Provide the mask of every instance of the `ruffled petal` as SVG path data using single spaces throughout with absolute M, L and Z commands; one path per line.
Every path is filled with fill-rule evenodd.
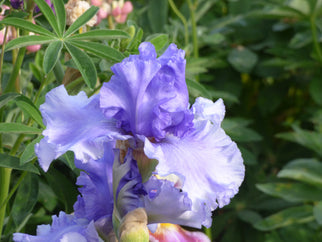
M 104 156 L 98 160 L 91 160 L 86 163 L 81 163 L 83 162 L 75 160 L 76 167 L 85 171 L 86 172 L 81 172 L 76 184 L 80 186 L 78 189 L 81 194 L 74 205 L 75 216 L 79 218 L 85 218 L 89 220 L 93 220 L 97 229 L 99 230 L 101 234 L 108 235 L 112 228 L 113 199 L 112 180 L 112 170 L 114 158 L 113 151 L 114 142 L 105 143 Z
M 106 119 L 101 111 L 99 107 L 99 96 L 97 95 L 87 98 L 86 94 L 82 92 L 75 96 L 69 96 L 63 85 L 50 91 L 46 96 L 46 102 L 40 106 L 46 128 L 43 132 L 45 139 L 36 145 L 36 153 L 43 169 L 47 170 L 53 158 L 57 158 L 69 150 L 74 151 L 76 158 L 86 163 L 90 158 L 95 159 L 102 157 L 103 153 L 103 143 L 113 137 L 120 139 L 126 138 L 121 135 L 116 127 L 116 121 Z M 50 158 L 45 154 L 50 148 Z
M 184 175 L 185 179 L 183 190 L 187 192 L 192 201 L 205 201 L 212 211 L 218 206 L 222 207 L 228 204 L 230 200 L 237 192 L 244 178 L 244 169 L 243 160 L 240 152 L 237 146 L 225 133 L 218 123 L 215 123 L 216 117 L 211 121 L 199 117 L 194 122 L 194 129 L 192 129 L 181 138 L 171 135 L 169 135 L 159 143 L 152 143 L 149 139 L 145 139 L 144 153 L 150 158 L 157 159 L 159 162 L 157 169 L 158 174 L 165 175 L 172 173 Z M 205 116 L 211 115 L 209 113 Z
M 159 224 L 157 229 L 155 233 L 150 233 L 150 241 L 153 242 L 165 242 L 169 241 L 174 242 L 210 242 L 210 240 L 206 235 L 201 232 L 193 232 L 182 229 L 180 226 L 173 224 Z
M 58 217 L 54 215 L 52 217 L 53 221 L 51 226 L 49 225 L 41 225 L 37 227 L 37 235 L 35 236 L 30 235 L 21 233 L 15 233 L 13 236 L 13 240 L 16 242 L 27 242 L 25 241 L 34 242 L 41 242 L 46 241 L 50 242 L 65 241 L 75 241 L 74 239 L 78 239 L 77 241 L 88 241 L 97 242 L 99 241 L 99 237 L 95 229 L 93 221 L 89 223 L 89 221 L 85 219 L 77 219 L 72 215 L 68 215 L 63 212 L 60 212 Z
M 148 194 L 143 197 L 144 205 L 148 216 L 148 220 L 149 224 L 160 223 L 170 223 L 183 225 L 197 228 L 201 228 L 201 225 L 210 226 L 211 224 L 211 211 L 207 211 L 205 206 L 201 203 L 196 203 L 192 207 L 192 202 L 188 196 L 186 192 L 181 192 L 180 189 L 174 187 L 173 183 L 167 180 L 151 177 L 149 181 L 145 183 L 145 188 Z
M 166 52 L 162 56 L 157 59 L 155 49 L 151 43 L 146 42 L 141 44 L 139 48 L 140 55 L 133 55 L 112 67 L 114 74 L 109 82 L 104 84 L 101 90 L 101 106 L 108 118 L 113 117 L 122 122 L 122 127 L 125 131 L 130 132 L 135 135 L 143 135 L 147 137 L 153 137 L 156 139 L 162 139 L 168 131 L 177 135 L 182 134 L 186 127 L 192 125 L 192 120 L 193 116 L 187 111 L 188 105 L 188 92 L 185 80 L 185 66 L 184 51 L 178 49 L 174 44 L 170 45 Z

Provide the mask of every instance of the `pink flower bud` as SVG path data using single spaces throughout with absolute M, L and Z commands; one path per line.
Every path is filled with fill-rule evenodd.
M 117 6 L 118 7 L 116 7 L 112 10 L 112 14 L 115 18 L 116 17 L 118 16 L 121 15 L 122 11 L 121 13 L 121 8 Z
M 100 7 L 102 4 L 102 0 L 91 0 L 91 3 L 92 5 Z
M 33 53 L 33 52 L 37 52 L 41 47 L 41 45 L 30 45 L 32 46 L 28 46 L 26 47 L 27 51 Z
M 131 2 L 130 1 L 126 1 L 123 6 L 122 10 L 122 14 L 128 14 L 133 11 L 133 6 Z

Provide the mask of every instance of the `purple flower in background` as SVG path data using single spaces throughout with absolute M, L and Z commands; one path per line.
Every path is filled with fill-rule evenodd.
M 11 6 L 15 9 L 22 9 L 23 7 L 23 5 L 24 1 L 22 0 L 10 0 L 10 2 Z M 46 3 L 51 7 L 53 11 L 55 11 L 54 9 L 53 2 L 52 4 L 51 0 L 45 0 Z M 38 6 L 36 4 L 34 11 L 36 13 L 40 12 L 40 10 Z
M 84 242 L 89 241 L 94 242 L 98 242 L 100 241 L 93 222 L 89 222 L 88 220 L 84 219 L 77 219 L 72 215 L 68 215 L 63 212 L 60 212 L 58 218 L 56 215 L 52 216 L 53 221 L 51 226 L 49 225 L 41 225 L 37 227 L 37 236 L 34 236 L 21 233 L 15 233 L 12 239 L 16 242 L 27 242 L 25 241 L 34 242 L 58 242 L 56 241 L 64 242 L 73 241 Z
M 10 2 L 11 6 L 15 9 L 22 9 L 23 7 L 23 0 L 10 0 Z
M 45 1 L 51 8 L 54 12 L 55 14 L 54 6 L 52 2 L 50 1 L 52 0 L 45 0 Z M 38 6 L 36 5 L 34 10 L 36 14 L 37 13 L 41 11 L 40 10 Z

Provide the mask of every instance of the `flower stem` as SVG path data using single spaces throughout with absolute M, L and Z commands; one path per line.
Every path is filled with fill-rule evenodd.
M 316 13 L 313 13 L 310 18 L 310 23 L 312 35 L 314 47 L 316 53 L 318 58 L 318 62 L 319 61 L 321 65 L 322 63 L 322 54 L 320 46 L 318 39 L 316 25 Z
M 0 64 L 0 95 L 2 92 L 2 70 L 3 64 L 4 54 L 5 50 L 4 52 L 7 37 L 8 33 L 8 31 L 9 27 L 5 27 L 5 30 L 3 39 L 3 43 L 1 49 Z
M 9 191 L 10 181 L 12 168 L 8 168 L 0 167 L 0 204 L 1 204 L 6 201 L 7 196 Z M 1 238 L 4 222 L 4 220 L 6 212 L 6 203 L 4 203 L 4 204 L 0 209 L 0 240 Z
M 168 0 L 169 4 L 173 11 L 178 17 L 182 22 L 184 26 L 185 32 L 184 34 L 185 38 L 185 45 L 187 46 L 189 43 L 188 26 L 186 18 L 184 17 L 178 9 L 173 1 L 174 0 Z
M 19 50 L 18 55 L 14 65 L 14 67 L 9 79 L 8 83 L 4 91 L 4 93 L 12 92 L 15 91 L 19 93 L 20 91 L 20 86 L 19 79 L 17 82 L 17 80 L 20 70 L 25 54 L 26 48 L 24 47 L 20 49 Z
M 193 5 L 191 1 L 192 0 L 187 0 L 188 5 L 189 7 L 191 20 L 192 28 L 193 47 L 193 53 L 195 58 L 198 58 L 199 56 L 198 44 L 197 31 L 197 27 L 195 19 L 195 10 L 197 6 L 197 2 Z

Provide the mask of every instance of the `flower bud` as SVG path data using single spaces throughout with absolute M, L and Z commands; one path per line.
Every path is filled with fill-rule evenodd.
M 147 216 L 146 212 L 144 208 L 138 208 L 134 210 L 133 210 L 126 215 L 122 220 L 120 228 L 120 237 L 119 237 L 121 242 L 148 242 L 149 240 L 149 231 L 147 225 Z

